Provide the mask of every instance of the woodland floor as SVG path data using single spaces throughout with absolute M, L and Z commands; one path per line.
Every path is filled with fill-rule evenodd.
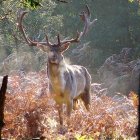
M 71 122 L 69 127 L 65 126 L 63 128 L 59 126 L 58 122 L 58 114 L 53 100 L 50 96 L 47 89 L 47 82 L 48 82 L 43 73 L 30 73 L 25 76 L 19 76 L 15 74 L 9 78 L 8 88 L 6 97 L 5 112 L 5 126 L 2 132 L 2 137 L 7 139 L 14 140 L 26 140 L 39 137 L 45 137 L 46 140 L 99 140 L 113 140 L 117 139 L 118 140 L 129 139 L 131 140 L 136 139 L 137 135 L 138 118 L 137 115 L 138 99 L 137 95 L 133 92 L 130 93 L 128 97 L 122 95 L 118 96 L 114 96 L 113 98 L 102 95 L 99 97 L 93 93 L 92 93 L 91 109 L 88 113 L 81 102 L 78 103 L 78 109 L 72 112 L 70 122 Z M 64 120 L 66 125 L 66 116 L 64 112 Z M 64 111 L 65 113 L 65 106 Z

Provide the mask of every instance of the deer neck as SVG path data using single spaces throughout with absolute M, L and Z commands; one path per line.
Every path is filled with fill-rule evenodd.
M 53 92 L 58 94 L 62 94 L 60 93 L 63 92 L 64 88 L 64 81 L 63 77 L 64 79 L 64 73 L 66 72 L 64 72 L 66 68 L 66 65 L 64 60 L 62 60 L 60 64 L 53 64 L 49 62 L 48 61 L 47 71 L 49 80 L 49 84 L 51 87 Z
M 49 62 L 48 61 L 47 68 L 49 78 L 53 77 L 57 77 L 58 74 L 59 76 L 59 64 L 53 64 Z

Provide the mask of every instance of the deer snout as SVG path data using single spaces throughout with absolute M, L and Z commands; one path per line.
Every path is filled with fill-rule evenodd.
M 49 61 L 52 63 L 58 63 L 58 58 L 56 54 L 52 52 L 50 52 L 49 55 Z
M 49 52 L 49 55 L 48 55 L 50 59 L 56 59 L 57 57 L 55 53 L 51 52 Z

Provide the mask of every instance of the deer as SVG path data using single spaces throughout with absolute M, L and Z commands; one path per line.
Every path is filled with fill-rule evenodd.
M 67 105 L 66 106 L 66 112 L 68 120 L 67 119 L 67 124 L 69 124 L 69 119 L 73 108 L 75 110 L 78 99 L 82 100 L 85 107 L 89 112 L 90 108 L 90 104 L 91 96 L 90 92 L 91 80 L 91 76 L 88 71 L 84 66 L 67 64 L 63 55 L 63 54 L 69 47 L 72 43 L 76 43 L 80 42 L 81 38 L 86 35 L 89 30 L 90 27 L 94 25 L 97 20 L 98 19 L 90 20 L 91 14 L 88 6 L 86 4 L 85 10 L 80 13 L 81 20 L 85 23 L 84 24 L 83 31 L 79 33 L 78 30 L 75 38 L 61 40 L 60 38 L 60 34 L 57 35 L 57 43 L 52 44 L 49 40 L 47 34 L 45 37 L 45 41 L 40 42 L 38 41 L 33 40 L 28 37 L 22 24 L 24 16 L 29 12 L 25 11 L 20 11 L 17 18 L 18 22 L 17 25 L 19 30 L 22 34 L 26 42 L 29 46 L 34 46 L 38 48 L 47 53 L 48 57 L 47 64 L 47 73 L 49 81 L 49 91 L 56 103 L 57 108 L 58 112 L 59 120 L 60 125 L 63 125 L 63 104 Z

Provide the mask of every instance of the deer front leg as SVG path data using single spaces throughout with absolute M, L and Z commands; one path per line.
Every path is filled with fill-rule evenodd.
M 63 125 L 63 115 L 62 117 L 63 109 L 62 104 L 57 104 L 57 108 L 58 112 L 60 125 Z
M 72 111 L 73 105 L 73 101 L 72 98 L 69 102 L 68 100 L 67 107 L 67 124 L 69 127 L 70 123 L 70 116 Z

